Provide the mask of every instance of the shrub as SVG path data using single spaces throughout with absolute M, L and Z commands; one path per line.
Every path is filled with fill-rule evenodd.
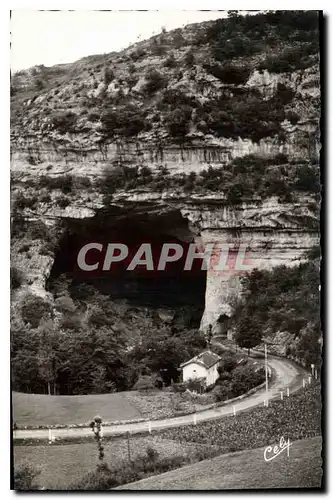
M 251 69 L 246 67 L 239 67 L 229 64 L 220 65 L 218 64 L 205 64 L 203 67 L 211 74 L 225 83 L 230 84 L 235 84 L 237 85 L 246 83 L 250 75 Z
M 63 197 L 58 197 L 56 201 L 58 206 L 61 208 L 66 208 L 70 203 L 70 201 L 68 197 L 62 196 Z
M 59 189 L 65 194 L 71 193 L 73 186 L 73 179 L 72 175 L 66 174 L 67 175 L 62 175 L 55 177 L 46 176 L 42 175 L 39 179 L 39 186 L 42 188 L 47 188 L 50 190 Z
M 40 297 L 30 294 L 23 299 L 20 308 L 21 316 L 23 320 L 26 324 L 30 324 L 32 328 L 36 328 L 39 326 L 41 319 L 52 313 L 50 304 L 46 302 Z
M 184 63 L 189 67 L 193 66 L 195 63 L 195 57 L 193 52 L 190 48 L 190 50 L 188 50 L 184 57 Z
M 171 53 L 167 58 L 164 63 L 164 66 L 168 68 L 175 68 L 177 66 L 177 62 L 173 53 Z
M 131 53 L 129 57 L 135 62 L 141 59 L 146 56 L 146 52 L 143 48 L 139 47 L 136 50 Z
M 13 267 L 10 268 L 10 284 L 11 290 L 15 290 L 21 287 L 21 286 L 23 282 L 23 273 L 17 268 L 13 266 Z
M 168 131 L 170 135 L 174 137 L 178 137 L 182 138 L 188 133 L 189 129 L 190 119 L 191 121 L 192 107 L 184 105 L 166 114 L 165 119 L 165 124 Z
M 298 166 L 296 172 L 297 178 L 294 184 L 295 189 L 302 191 L 304 191 L 316 193 L 320 192 L 319 174 L 319 170 L 317 166 L 309 165 L 302 165 Z
M 136 136 L 137 135 L 148 127 L 145 113 L 141 110 L 132 105 L 128 105 L 124 106 L 120 106 L 116 111 L 113 108 L 105 111 L 101 116 L 102 132 L 105 137 L 113 137 L 116 135 L 122 135 L 126 137 Z
M 167 83 L 166 80 L 162 74 L 160 73 L 155 69 L 150 69 L 146 72 L 145 76 L 146 82 L 144 89 L 147 94 L 150 95 L 165 87 Z
M 74 112 L 68 111 L 66 112 L 60 112 L 55 115 L 51 118 L 51 126 L 60 133 L 64 134 L 68 132 L 75 132 L 75 129 L 78 117 Z
M 106 67 L 104 70 L 104 82 L 106 86 L 107 86 L 111 83 L 114 78 L 114 73 L 111 68 Z
M 40 473 L 41 471 L 35 467 L 32 463 L 26 462 L 14 468 L 14 490 L 24 491 L 35 490 L 37 489 L 36 478 Z
M 18 192 L 15 199 L 14 203 L 15 205 L 15 209 L 17 209 L 24 210 L 25 208 L 34 209 L 38 201 L 38 199 L 37 195 L 34 195 L 29 197 L 25 196 L 22 192 Z

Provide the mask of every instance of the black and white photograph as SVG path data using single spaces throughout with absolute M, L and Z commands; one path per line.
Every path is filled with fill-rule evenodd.
M 10 323 L 10 379 L 11 489 L 18 491 L 207 491 L 314 491 L 324 491 L 325 451 L 323 432 L 325 371 L 323 309 L 323 116 L 324 14 L 319 10 L 123 10 L 112 9 L 106 10 L 38 10 L 14 9 L 10 11 Z

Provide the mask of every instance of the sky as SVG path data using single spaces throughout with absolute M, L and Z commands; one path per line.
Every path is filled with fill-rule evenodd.
M 11 23 L 11 70 L 15 71 L 28 68 L 32 66 L 42 64 L 46 66 L 63 63 L 73 62 L 83 57 L 94 54 L 102 54 L 123 49 L 134 43 L 148 38 L 160 32 L 163 25 L 168 31 L 188 24 L 200 22 L 226 17 L 226 11 L 187 11 L 183 10 L 135 11 L 99 11 L 87 10 L 65 11 L 51 11 L 23 10 L 12 10 Z

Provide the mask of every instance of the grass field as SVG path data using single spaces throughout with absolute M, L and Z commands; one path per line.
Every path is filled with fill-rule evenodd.
M 19 465 L 26 461 L 30 462 L 40 469 L 41 473 L 37 478 L 38 485 L 47 489 L 66 489 L 69 485 L 77 482 L 87 473 L 95 469 L 98 454 L 96 444 L 92 442 L 81 444 L 51 445 L 27 446 L 14 446 L 14 466 Z M 147 446 L 151 446 L 158 451 L 161 458 L 166 457 L 170 457 L 186 453 L 190 455 L 196 451 L 202 449 L 203 445 L 189 444 L 185 445 L 156 436 L 136 437 L 130 437 L 130 451 L 132 460 L 139 454 L 144 454 L 146 450 Z M 107 462 L 110 466 L 115 465 L 122 460 L 128 460 L 128 446 L 127 439 L 118 438 L 106 443 L 105 444 L 105 457 Z
M 321 486 L 322 474 L 321 443 L 321 436 L 294 442 L 290 448 L 290 454 L 288 458 L 286 450 L 270 462 L 264 462 L 264 448 L 223 455 L 159 475 L 144 479 L 137 482 L 121 486 L 115 489 L 130 490 L 202 490 L 276 488 L 317 488 Z
M 13 420 L 18 426 L 37 425 L 76 424 L 80 424 L 88 422 L 96 415 L 101 415 L 104 421 L 112 421 L 141 418 L 143 417 L 140 411 L 125 397 L 126 393 L 119 393 L 83 396 L 57 396 L 41 395 L 18 393 L 14 392 L 12 404 L 13 408 Z

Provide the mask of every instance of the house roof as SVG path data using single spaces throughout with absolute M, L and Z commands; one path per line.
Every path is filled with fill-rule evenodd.
M 180 365 L 181 368 L 191 363 L 196 363 L 203 366 L 208 369 L 215 365 L 217 363 L 221 360 L 221 357 L 214 353 L 208 350 L 207 350 Z

